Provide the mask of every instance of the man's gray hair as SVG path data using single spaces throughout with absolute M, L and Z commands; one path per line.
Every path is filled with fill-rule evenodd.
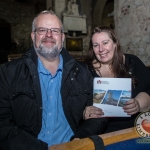
M 34 19 L 32 23 L 32 32 L 34 32 L 36 28 L 36 21 L 37 17 L 43 14 L 49 14 L 54 15 L 59 19 L 61 27 L 62 33 L 63 31 L 63 26 L 62 22 L 58 16 L 51 10 L 45 10 L 43 11 L 38 14 L 37 15 Z

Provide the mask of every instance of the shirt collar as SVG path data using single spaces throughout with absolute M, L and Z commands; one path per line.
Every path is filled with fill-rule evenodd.
M 44 66 L 42 62 L 38 56 L 38 72 L 40 73 L 47 74 L 51 74 Z M 56 72 L 56 73 L 60 71 L 62 71 L 63 67 L 63 59 L 61 53 L 59 57 L 60 57 L 60 60 L 58 68 Z

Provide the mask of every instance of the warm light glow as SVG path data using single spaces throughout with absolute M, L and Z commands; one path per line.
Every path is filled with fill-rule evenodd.
M 66 42 L 67 50 L 72 51 L 82 51 L 83 47 L 82 49 L 82 39 L 80 38 L 75 38 L 77 39 L 73 38 L 67 38 Z

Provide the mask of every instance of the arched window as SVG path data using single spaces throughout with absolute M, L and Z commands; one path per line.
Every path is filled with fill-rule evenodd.
M 105 25 L 111 27 L 113 30 L 114 28 L 114 0 L 107 0 L 106 4 L 105 4 L 102 16 L 102 25 Z
M 0 64 L 1 64 L 7 61 L 7 56 L 10 50 L 11 46 L 11 26 L 9 22 L 8 23 L 5 19 L 1 19 L 0 17 Z

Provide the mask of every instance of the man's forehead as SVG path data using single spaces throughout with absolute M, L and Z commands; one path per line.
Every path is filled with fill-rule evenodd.
M 46 14 L 42 14 L 38 16 L 37 19 L 36 23 L 37 25 L 42 24 L 53 25 L 53 24 L 58 27 L 62 26 L 60 25 L 60 21 L 56 15 Z
M 49 14 L 42 14 L 38 16 L 37 19 L 39 21 L 47 19 L 46 20 L 48 19 L 49 21 L 54 20 L 58 20 L 57 16 Z
M 61 28 L 61 24 L 59 18 L 58 20 L 57 16 L 49 14 L 43 14 L 39 16 L 38 16 L 36 20 L 36 25 L 37 27 L 44 26 L 42 27 L 46 26 L 44 27 L 48 26 L 51 26 L 57 28 Z

